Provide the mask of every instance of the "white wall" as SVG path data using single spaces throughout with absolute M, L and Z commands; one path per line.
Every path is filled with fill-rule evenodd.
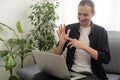
M 29 18 L 27 18 L 30 13 L 30 11 L 29 7 L 31 3 L 32 0 L 0 0 L 0 22 L 4 23 L 10 26 L 11 26 L 11 27 L 16 29 L 16 25 L 15 27 L 17 21 L 20 20 L 22 24 L 23 28 L 25 32 L 29 32 L 28 31 L 30 28 L 30 23 L 28 19 Z M 9 72 L 6 72 L 6 70 L 4 68 L 0 67 L 0 80 L 8 80 L 9 74 Z M 5 30 L 4 29 L 2 33 L 0 30 L 0 37 L 1 35 L 4 39 L 8 39 L 8 38 L 13 36 L 13 33 L 6 29 Z M 30 62 L 32 62 L 32 59 L 29 57 L 28 59 L 27 57 L 25 61 L 29 61 L 29 64 L 28 62 L 25 62 L 25 66 L 26 65 L 32 64 Z M 18 62 L 16 67 L 15 70 L 15 74 L 17 70 L 19 67 L 20 69 L 20 61 L 18 57 Z M 0 41 L 0 50 L 4 48 L 4 47 Z M 0 64 L 3 63 L 0 58 Z
M 30 10 L 29 7 L 31 3 L 29 3 L 33 0 L 0 0 L 0 22 L 2 22 L 8 24 L 10 26 L 15 27 L 16 22 L 19 20 L 21 21 L 23 25 L 25 30 L 28 29 L 29 25 L 29 22 L 27 18 L 29 14 L 30 11 L 28 10 Z
M 120 12 L 120 7 L 119 3 L 120 5 L 120 0 L 93 0 L 95 4 L 95 8 L 96 12 L 95 16 L 92 18 L 92 21 L 97 24 L 102 26 L 108 30 L 120 31 L 120 23 L 119 18 L 120 20 L 120 14 L 119 16 Z M 77 11 L 78 5 L 81 0 L 59 0 L 60 4 L 59 11 L 58 11 L 60 19 L 59 18 L 58 26 L 59 24 L 59 23 L 64 24 L 69 24 L 73 23 L 78 22 L 77 15 Z

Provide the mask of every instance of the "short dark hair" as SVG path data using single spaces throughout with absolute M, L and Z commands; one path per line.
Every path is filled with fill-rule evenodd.
M 93 13 L 95 9 L 95 5 L 93 1 L 91 0 L 80 0 L 82 1 L 78 4 L 80 5 L 84 6 L 82 5 L 87 5 L 91 7 Z

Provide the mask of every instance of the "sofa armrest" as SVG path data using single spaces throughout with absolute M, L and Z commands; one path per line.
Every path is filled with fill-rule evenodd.
M 18 77 L 24 80 L 32 80 L 33 76 L 38 73 L 40 72 L 40 71 L 37 65 L 35 64 L 33 64 L 27 67 L 22 68 L 17 71 L 17 75 L 20 76 Z

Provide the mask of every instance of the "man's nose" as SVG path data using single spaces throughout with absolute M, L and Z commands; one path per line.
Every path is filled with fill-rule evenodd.
M 82 15 L 80 15 L 79 18 L 80 20 L 84 20 L 86 18 Z

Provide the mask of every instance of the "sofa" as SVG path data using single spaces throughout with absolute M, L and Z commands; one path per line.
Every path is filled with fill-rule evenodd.
M 120 80 L 120 61 L 119 63 L 120 59 L 120 30 L 119 32 L 115 31 L 108 31 L 108 35 L 109 45 L 110 49 L 111 59 L 110 63 L 107 65 L 103 65 L 103 66 L 107 73 L 107 75 L 109 79 L 110 80 Z
M 104 63 L 103 66 L 107 74 L 108 78 L 108 80 L 120 80 L 120 62 L 119 64 L 120 58 L 120 32 L 116 31 L 108 31 L 108 37 L 110 49 L 111 56 L 111 60 L 109 64 L 105 65 Z M 18 70 L 17 73 L 17 74 L 21 80 L 32 80 L 33 76 L 37 73 L 40 72 L 39 69 L 36 64 L 33 64 L 33 65 L 26 67 L 23 68 Z

